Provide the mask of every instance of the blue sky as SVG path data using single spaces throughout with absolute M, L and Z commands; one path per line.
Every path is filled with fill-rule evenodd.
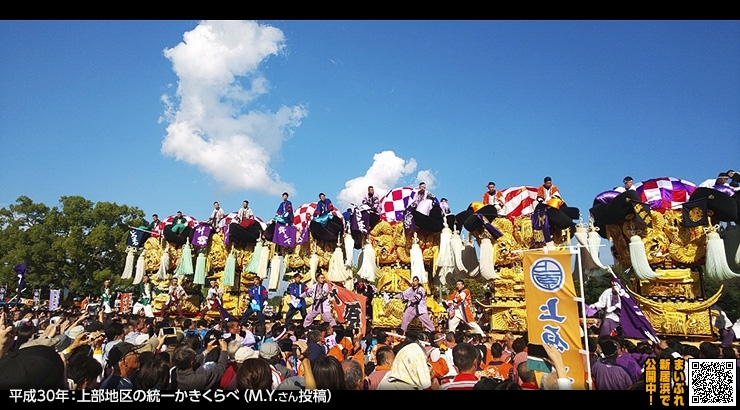
M 367 185 L 373 184 L 381 195 L 389 189 L 425 181 L 434 193 L 448 198 L 454 213 L 465 209 L 471 201 L 480 201 L 488 180 L 496 181 L 498 189 L 521 185 L 538 186 L 549 174 L 567 202 L 586 215 L 594 197 L 631 175 L 637 181 L 672 175 L 698 184 L 724 170 L 740 168 L 740 21 L 292 21 L 247 22 L 151 21 L 0 21 L 0 207 L 7 207 L 22 195 L 54 207 L 62 195 L 80 195 L 90 200 L 132 205 L 164 217 L 179 211 L 206 220 L 216 199 L 226 211 L 236 211 L 245 198 L 258 216 L 268 220 L 274 213 L 283 190 L 289 191 L 294 205 L 315 201 L 321 191 L 340 206 L 359 201 Z

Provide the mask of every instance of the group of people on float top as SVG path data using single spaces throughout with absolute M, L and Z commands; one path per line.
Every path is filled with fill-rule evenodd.
M 713 188 L 716 186 L 728 186 L 732 188 L 736 191 L 740 191 L 740 173 L 737 173 L 731 169 L 726 172 L 720 172 L 716 178 L 708 178 L 696 187 L 709 188 Z M 629 190 L 636 190 L 632 176 L 626 176 L 623 180 L 623 186 L 614 188 L 615 191 L 622 192 Z
M 718 185 L 725 185 L 731 187 L 736 191 L 740 191 L 740 174 L 731 169 L 726 172 L 720 172 L 716 178 L 707 179 L 697 186 L 712 188 Z M 294 209 L 288 193 L 284 192 L 273 219 L 278 222 L 286 224 L 293 224 Z M 487 191 L 483 194 L 482 203 L 486 205 L 492 205 L 500 212 L 504 209 L 505 199 L 502 193 L 496 189 L 496 184 L 491 181 L 486 185 Z M 546 203 L 552 198 L 562 199 L 558 187 L 552 184 L 552 178 L 548 176 L 544 178 L 543 184 L 537 188 L 537 201 Z M 324 193 L 320 193 L 316 209 L 311 217 L 321 220 L 337 209 L 332 202 Z M 373 186 L 369 186 L 367 191 L 362 200 L 361 204 L 366 206 L 367 210 L 378 214 L 382 213 L 381 201 Z M 218 231 L 220 223 L 225 216 L 224 212 L 217 200 L 207 222 Z M 427 190 L 425 182 L 421 182 L 416 191 L 414 198 L 410 206 L 417 204 L 422 200 L 435 198 L 434 194 Z M 255 217 L 253 212 L 249 207 L 249 201 L 244 200 L 236 218 L 236 222 L 253 221 Z M 634 179 L 630 176 L 626 176 L 623 180 L 623 186 L 614 187 L 614 191 L 623 192 L 630 190 L 635 190 Z M 440 206 L 445 216 L 451 213 L 447 198 L 440 198 Z M 156 214 L 152 214 L 152 220 L 147 229 L 151 231 L 161 222 Z M 352 211 L 348 209 L 342 215 L 347 223 Z M 181 211 L 178 211 L 177 216 L 184 225 L 185 221 Z
M 715 186 L 730 186 L 736 191 L 740 191 L 740 175 L 733 170 L 731 169 L 726 172 L 720 172 L 716 178 L 711 178 L 706 180 L 697 186 L 700 187 L 712 188 Z

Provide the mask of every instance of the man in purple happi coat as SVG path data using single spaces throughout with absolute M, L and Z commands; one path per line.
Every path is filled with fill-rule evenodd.
M 408 326 L 415 317 L 418 317 L 425 329 L 430 332 L 435 330 L 434 325 L 429 316 L 426 301 L 426 291 L 420 284 L 418 276 L 414 276 L 412 280 L 412 286 L 400 294 L 396 295 L 396 298 L 400 298 L 406 302 L 406 308 L 402 317 L 401 329 L 405 333 Z
M 304 320 L 303 326 L 307 328 L 312 324 L 317 315 L 321 315 L 324 321 L 328 323 L 332 326 L 336 326 L 336 322 L 332 314 L 331 305 L 329 285 L 327 284 L 323 273 L 319 273 L 317 276 L 317 283 L 308 288 L 308 290 L 300 297 L 310 297 L 313 299 L 313 303 L 307 315 Z

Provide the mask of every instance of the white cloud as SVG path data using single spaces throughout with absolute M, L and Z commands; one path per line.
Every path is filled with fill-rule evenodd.
M 294 191 L 292 185 L 281 180 L 269 164 L 279 153 L 283 143 L 308 113 L 303 106 L 283 106 L 274 112 L 262 110 L 248 110 L 248 105 L 258 97 L 269 92 L 269 83 L 258 71 L 259 65 L 269 57 L 280 53 L 285 47 L 284 35 L 279 29 L 254 22 L 236 21 L 204 21 L 192 30 L 184 34 L 184 41 L 172 48 L 165 49 L 164 54 L 172 63 L 178 78 L 176 98 L 165 94 L 162 98 L 165 105 L 164 120 L 168 122 L 167 134 L 162 144 L 162 153 L 195 166 L 229 189 L 256 190 L 271 194 Z
M 350 203 L 359 204 L 364 196 L 367 192 L 367 187 L 372 185 L 379 196 L 385 195 L 389 190 L 397 187 L 400 180 L 405 176 L 412 174 L 416 169 L 417 165 L 416 160 L 412 158 L 408 160 L 399 157 L 392 151 L 389 150 L 374 154 L 373 159 L 373 163 L 368 169 L 364 175 L 345 182 L 345 188 L 341 190 L 337 197 L 339 203 L 340 209 L 346 209 Z
M 432 190 L 437 187 L 435 184 L 436 180 L 431 170 L 420 170 L 417 174 L 416 181 L 415 179 L 415 184 L 418 186 L 419 183 L 424 182 L 428 190 Z

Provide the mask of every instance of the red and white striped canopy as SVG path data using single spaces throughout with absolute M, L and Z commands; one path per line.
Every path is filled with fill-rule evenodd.
M 520 186 L 516 187 L 511 187 L 500 191 L 504 198 L 504 205 L 501 214 L 507 217 L 515 217 L 532 214 L 537 204 L 537 188 L 528 186 Z

